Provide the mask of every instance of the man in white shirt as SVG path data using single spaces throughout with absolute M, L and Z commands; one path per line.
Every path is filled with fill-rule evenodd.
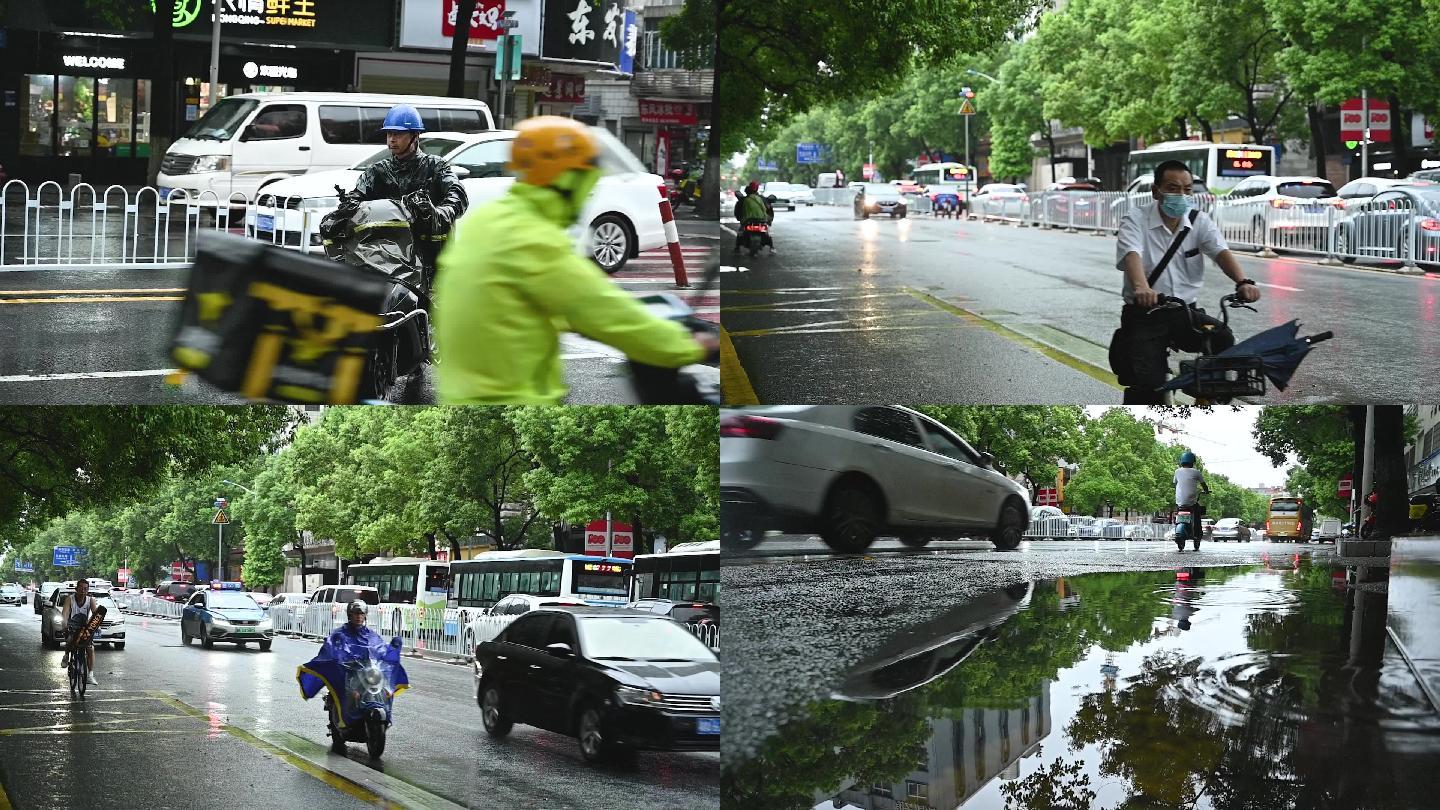
M 1155 202 L 1128 210 L 1119 228 L 1116 267 L 1124 273 L 1122 322 L 1119 348 L 1123 357 L 1116 365 L 1121 384 L 1126 386 L 1125 404 L 1163 404 L 1163 394 L 1157 390 L 1166 381 L 1168 350 L 1173 346 L 1187 352 L 1198 352 L 1203 347 L 1186 308 L 1155 309 L 1161 295 L 1179 298 L 1188 305 L 1195 305 L 1202 288 L 1206 256 L 1210 257 L 1235 284 L 1237 293 L 1246 303 L 1260 300 L 1259 288 L 1245 276 L 1215 223 L 1205 212 L 1196 210 L 1191 172 L 1182 162 L 1171 160 L 1157 166 L 1152 191 Z M 1220 321 L 1197 310 L 1195 323 L 1213 323 L 1212 347 L 1216 353 L 1232 346 L 1235 337 Z M 1181 226 L 1191 228 L 1152 287 L 1149 276 L 1164 257 Z
M 1196 506 L 1199 492 L 1203 492 L 1208 495 L 1210 491 L 1200 471 L 1195 467 L 1196 457 L 1192 452 L 1186 451 L 1181 455 L 1180 462 L 1181 466 L 1174 473 L 1175 497 L 1176 507 Z

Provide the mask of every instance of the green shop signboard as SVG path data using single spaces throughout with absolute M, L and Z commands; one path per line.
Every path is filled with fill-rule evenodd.
M 184 39 L 208 39 L 211 35 L 214 9 L 219 8 L 222 42 L 262 42 L 289 43 L 346 49 L 389 48 L 394 44 L 394 4 L 389 0 L 174 0 L 173 25 L 178 36 Z M 99 30 L 126 33 L 146 32 L 151 29 L 151 16 L 143 12 L 144 7 L 119 3 L 113 12 L 99 14 L 86 8 L 84 0 L 52 0 L 47 5 L 52 24 L 57 30 L 78 31 Z M 149 7 L 153 13 L 157 2 L 150 0 Z

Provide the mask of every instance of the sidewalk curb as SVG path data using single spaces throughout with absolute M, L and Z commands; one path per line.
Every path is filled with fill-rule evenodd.
M 1417 681 L 1422 691 L 1430 702 L 1432 709 L 1436 714 L 1440 716 L 1440 697 L 1421 673 L 1409 651 L 1399 637 L 1394 628 L 1387 623 L 1386 630 L 1390 639 L 1400 653 L 1407 666 Z

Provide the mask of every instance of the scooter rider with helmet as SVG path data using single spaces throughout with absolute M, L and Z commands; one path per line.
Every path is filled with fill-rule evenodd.
M 768 199 L 760 194 L 760 184 L 753 180 L 745 187 L 745 195 L 737 203 L 735 214 L 742 227 L 737 234 L 735 249 L 741 250 L 745 232 L 742 226 L 751 222 L 763 222 L 768 226 L 773 225 L 774 211 Z M 769 247 L 772 255 L 775 251 L 773 239 L 768 231 L 763 236 L 763 244 Z
M 701 342 L 680 324 L 654 315 L 631 294 L 610 280 L 593 261 L 576 253 L 568 228 L 577 224 L 588 198 L 601 177 L 599 143 L 584 124 L 558 116 L 540 116 L 519 122 L 508 168 L 517 178 L 504 196 L 464 216 L 440 259 L 435 316 L 438 342 L 446 347 L 446 361 L 436 366 L 438 400 L 443 404 L 562 404 L 566 394 L 560 335 L 567 330 L 615 347 L 637 362 L 665 368 L 679 368 L 702 361 L 717 348 L 718 341 Z
M 468 209 L 468 196 L 449 163 L 440 157 L 423 152 L 418 147 L 418 136 L 426 130 L 423 121 L 415 107 L 401 103 L 388 111 L 381 129 L 385 134 L 390 156 L 365 169 L 354 190 L 341 197 L 341 206 L 356 204 L 361 201 L 410 198 L 416 218 L 414 229 L 418 245 L 417 256 L 425 269 L 427 288 L 432 284 L 437 258 L 455 223 Z
M 1197 550 L 1203 523 L 1204 509 L 1198 502 L 1200 492 L 1209 495 L 1210 491 L 1202 473 L 1196 468 L 1197 458 L 1193 452 L 1186 450 L 1181 455 L 1179 460 L 1180 466 L 1174 473 L 1175 501 L 1177 508 L 1188 508 L 1192 515 L 1191 531 L 1195 533 L 1195 546 Z

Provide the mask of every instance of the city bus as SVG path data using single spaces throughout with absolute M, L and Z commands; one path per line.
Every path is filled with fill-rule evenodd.
M 679 544 L 665 553 L 639 555 L 634 559 L 632 594 L 632 601 L 644 599 L 665 599 L 713 604 L 717 603 L 720 586 L 720 541 L 709 541 Z
M 1266 524 L 1267 541 L 1310 542 L 1313 524 L 1313 509 L 1298 497 L 1283 495 L 1271 498 Z
M 368 563 L 353 564 L 346 568 L 344 584 L 376 587 L 381 604 L 418 604 L 417 599 L 429 605 L 442 601 L 453 604 L 453 599 L 449 595 L 451 576 L 449 563 L 425 558 L 399 557 L 374 560 Z
M 1268 145 L 1232 144 L 1197 141 L 1176 141 L 1157 144 L 1129 153 L 1127 183 L 1145 174 L 1151 174 L 1158 165 L 1167 160 L 1177 160 L 1187 165 L 1195 179 L 1204 182 L 1207 189 L 1214 194 L 1226 194 L 1247 177 L 1261 175 L 1273 175 L 1275 168 L 1274 148 Z
M 914 178 L 917 183 L 926 187 L 931 196 L 942 190 L 959 195 L 963 198 L 965 194 L 966 176 L 964 164 L 957 162 L 928 163 L 917 167 L 914 172 Z M 979 188 L 975 166 L 969 166 L 969 190 L 971 194 Z
M 622 606 L 630 595 L 631 559 L 566 553 L 541 549 L 483 552 L 472 559 L 453 562 L 450 569 L 453 580 L 453 596 L 459 607 L 489 608 L 502 598 L 511 594 L 573 598 L 595 605 Z

